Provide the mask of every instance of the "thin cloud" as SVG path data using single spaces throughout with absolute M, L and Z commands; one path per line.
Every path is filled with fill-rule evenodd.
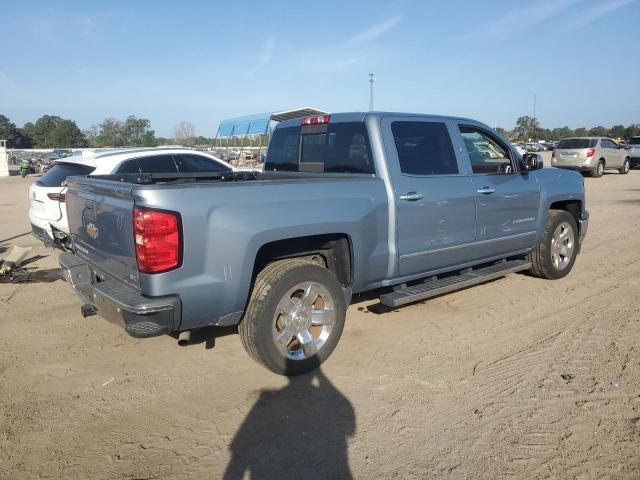
M 250 76 L 256 73 L 262 69 L 270 63 L 273 57 L 276 45 L 275 37 L 272 34 L 267 40 L 263 47 L 257 63 L 246 75 Z
M 355 57 L 357 58 L 352 58 L 330 64 L 326 66 L 326 70 L 332 71 L 341 70 L 346 68 L 358 62 L 364 58 L 365 57 Z
M 569 7 L 582 1 L 583 0 L 542 0 L 528 4 L 522 8 L 509 11 L 492 21 L 480 26 L 477 30 L 471 31 L 461 37 L 466 40 L 475 40 L 493 38 L 503 38 L 511 36 L 520 32 L 526 29 L 530 29 L 550 19 Z
M 600 18 L 614 11 L 633 3 L 636 0 L 609 0 L 609 1 L 601 3 L 585 11 L 579 15 L 573 23 L 569 23 L 563 33 L 570 33 L 579 29 L 587 27 Z
M 392 29 L 399 24 L 402 19 L 402 15 L 396 15 L 389 18 L 382 22 L 375 24 L 364 30 L 352 35 L 348 41 L 349 44 L 354 45 L 371 42 Z

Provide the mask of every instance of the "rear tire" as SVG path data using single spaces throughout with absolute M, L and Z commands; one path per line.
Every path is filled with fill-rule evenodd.
M 315 369 L 330 356 L 340 339 L 344 325 L 346 312 L 345 296 L 341 285 L 333 273 L 325 268 L 301 259 L 288 259 L 275 262 L 267 266 L 257 275 L 249 303 L 239 329 L 240 336 L 245 349 L 253 359 L 275 373 L 289 376 L 298 375 Z
M 605 164 L 603 160 L 599 160 L 598 164 L 597 165 L 591 172 L 591 176 L 595 178 L 601 178 L 604 172 Z
M 630 160 L 631 159 L 627 158 L 624 163 L 622 167 L 618 170 L 620 174 L 625 174 L 625 175 L 629 173 L 631 167 L 630 166 Z
M 544 230 L 542 240 L 529 255 L 532 266 L 529 273 L 539 278 L 548 279 L 559 279 L 564 277 L 572 270 L 577 254 L 578 231 L 575 219 L 571 214 L 563 210 L 550 210 Z

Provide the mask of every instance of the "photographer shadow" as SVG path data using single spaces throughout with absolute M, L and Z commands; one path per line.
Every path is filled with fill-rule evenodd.
M 250 478 L 265 479 L 279 479 L 291 477 L 310 479 L 352 479 L 348 461 L 348 438 L 355 433 L 355 412 L 350 402 L 329 380 L 320 369 L 316 369 L 306 374 L 288 378 L 288 385 L 279 390 L 263 390 L 235 436 L 230 446 L 232 457 L 224 476 L 225 480 L 243 479 L 248 472 Z

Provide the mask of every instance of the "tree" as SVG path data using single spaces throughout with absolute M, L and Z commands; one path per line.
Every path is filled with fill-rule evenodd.
M 608 129 L 602 126 L 598 126 L 590 129 L 588 133 L 590 136 L 594 136 L 603 137 L 607 136 L 609 132 Z
M 135 146 L 145 146 L 150 147 L 156 145 L 155 132 L 150 129 L 150 120 L 141 118 L 137 118 L 131 114 L 126 120 L 122 126 L 122 134 L 126 145 Z
M 624 132 L 624 138 L 629 138 L 637 136 L 640 136 L 640 125 L 636 124 L 633 124 L 626 128 Z
M 583 127 L 579 128 L 578 128 L 573 132 L 573 136 L 580 137 L 585 137 L 589 135 L 589 133 L 587 129 Z
M 63 119 L 59 119 L 51 131 L 48 139 L 50 146 L 67 147 L 85 147 L 87 144 L 85 137 L 74 121 Z
M 17 130 L 18 134 L 15 146 L 19 148 L 29 148 L 33 146 L 42 148 L 63 147 L 81 147 L 86 146 L 86 139 L 74 121 L 61 118 L 57 116 L 43 115 L 34 124 L 30 122 L 26 123 L 22 129 Z
M 619 138 L 624 137 L 625 133 L 625 127 L 622 125 L 614 125 L 609 131 L 608 135 L 613 138 Z
M 7 140 L 7 146 L 10 148 L 31 148 L 31 140 L 23 134 L 9 118 L 3 115 L 0 115 L 0 139 Z
M 503 137 L 508 139 L 510 136 L 510 132 L 509 132 L 503 128 L 499 127 L 496 127 L 496 132 Z
M 551 139 L 554 140 L 559 140 L 561 139 L 570 137 L 574 135 L 574 131 L 567 126 L 563 126 L 565 127 L 555 128 L 551 130 Z
M 123 122 L 111 117 L 106 119 L 97 126 L 91 127 L 90 132 L 93 146 L 100 147 L 144 146 L 155 146 L 157 143 L 154 130 L 150 130 L 150 120 L 130 116 Z
M 175 130 L 175 140 L 179 143 L 185 145 L 194 145 L 195 130 L 195 126 L 190 122 L 186 121 L 182 121 L 176 125 Z
M 540 124 L 537 119 L 527 116 L 522 116 L 517 119 L 516 125 L 513 132 L 517 139 L 521 141 L 527 141 L 530 139 L 537 139 L 537 133 L 540 128 Z

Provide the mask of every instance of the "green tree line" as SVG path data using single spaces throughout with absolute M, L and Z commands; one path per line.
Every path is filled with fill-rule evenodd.
M 112 118 L 107 118 L 100 123 L 86 130 L 82 131 L 73 120 L 66 119 L 56 116 L 44 115 L 34 122 L 28 122 L 21 128 L 17 127 L 7 116 L 0 114 L 0 139 L 5 139 L 9 148 L 59 148 L 146 146 L 168 145 L 174 143 L 174 139 L 156 136 L 149 119 L 141 118 L 132 115 L 123 120 Z M 213 145 L 213 139 L 195 135 L 189 142 L 193 145 Z
M 628 126 L 620 125 L 615 125 L 610 128 L 602 126 L 598 126 L 590 128 L 583 127 L 572 129 L 567 126 L 552 129 L 544 128 L 537 119 L 529 116 L 522 116 L 517 119 L 515 127 L 511 131 L 498 127 L 496 130 L 503 136 L 513 141 L 525 142 L 542 140 L 551 141 L 555 141 L 569 137 L 574 137 L 595 136 L 628 139 L 635 136 L 640 136 L 640 124 L 633 124 Z

